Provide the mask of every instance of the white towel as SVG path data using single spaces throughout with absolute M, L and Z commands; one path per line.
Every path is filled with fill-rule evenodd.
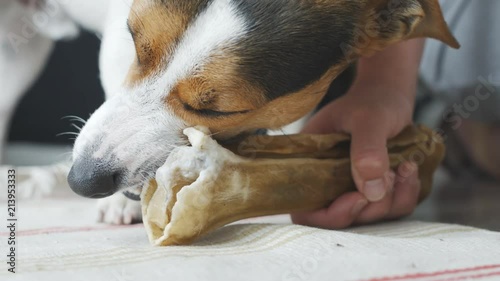
M 94 201 L 64 198 L 64 200 L 48 199 L 40 201 L 24 201 L 19 204 L 19 222 L 16 274 L 9 273 L 5 262 L 0 263 L 0 280 L 56 280 L 87 281 L 176 280 L 188 281 L 195 280 L 302 280 L 306 281 L 323 280 L 371 280 L 375 281 L 426 280 L 500 280 L 500 233 L 461 226 L 407 221 L 395 222 L 355 228 L 344 231 L 331 231 L 291 225 L 288 218 L 284 216 L 253 220 L 220 229 L 192 246 L 156 248 L 149 245 L 144 228 L 140 225 L 119 227 L 93 224 Z M 0 232 L 1 255 L 5 261 L 7 232 Z M 6 205 L 1 203 L 0 210 L 6 210 Z

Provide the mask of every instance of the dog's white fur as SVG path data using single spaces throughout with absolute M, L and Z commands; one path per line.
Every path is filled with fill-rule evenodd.
M 205 11 L 201 13 L 186 31 L 179 45 L 172 55 L 172 60 L 166 71 L 158 81 L 160 90 L 167 90 L 159 94 L 168 93 L 177 82 L 190 75 L 198 68 L 202 68 L 204 63 L 218 51 L 231 44 L 246 33 L 247 26 L 244 19 L 241 15 L 237 15 L 230 1 L 226 0 L 214 0 Z

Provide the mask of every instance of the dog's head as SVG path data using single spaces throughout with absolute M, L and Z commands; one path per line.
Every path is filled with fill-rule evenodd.
M 217 138 L 225 139 L 263 128 L 279 128 L 300 118 L 309 112 L 320 102 L 332 81 L 355 59 L 373 53 L 399 41 L 419 37 L 437 38 L 454 47 L 459 46 L 446 26 L 437 0 L 159 0 L 135 0 L 127 23 L 136 48 L 136 59 L 124 84 L 122 93 L 113 97 L 95 112 L 83 129 L 75 144 L 74 163 L 69 179 L 71 187 L 81 195 L 94 198 L 107 196 L 126 188 L 141 186 L 145 180 L 150 179 L 164 162 L 172 149 L 187 142 L 181 131 L 188 126 L 202 125 L 210 128 Z

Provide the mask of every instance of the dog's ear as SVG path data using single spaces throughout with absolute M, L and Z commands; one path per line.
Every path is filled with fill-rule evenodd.
M 409 2 L 414 2 L 420 6 L 421 11 L 423 11 L 423 15 L 420 19 L 413 27 L 410 34 L 410 38 L 427 37 L 433 38 L 439 40 L 456 49 L 460 48 L 460 44 L 453 35 L 450 30 L 446 21 L 445 20 L 438 0 L 414 0 Z
M 414 38 L 427 37 L 433 38 L 441 41 L 454 48 L 459 48 L 460 45 L 451 33 L 443 16 L 438 0 L 367 0 L 366 4 L 364 17 L 365 21 L 364 26 L 361 27 L 361 31 L 365 36 L 369 38 L 369 43 L 362 47 L 362 55 L 367 55 L 400 41 Z

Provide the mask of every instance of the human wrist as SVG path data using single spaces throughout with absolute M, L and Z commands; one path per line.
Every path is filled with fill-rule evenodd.
M 377 108 L 383 112 L 399 112 L 399 117 L 406 121 L 399 120 L 407 124 L 411 122 L 415 106 L 416 86 L 402 85 L 397 85 L 386 80 L 377 81 L 376 79 L 361 79 L 357 78 L 346 96 L 350 100 L 356 104 L 360 101 L 365 101 L 361 103 L 373 108 Z
M 348 93 L 351 97 L 357 99 L 379 100 L 392 101 L 392 103 L 409 108 L 413 109 L 415 104 L 416 92 L 416 82 L 409 82 L 406 84 L 396 84 L 386 80 L 382 80 L 357 78 L 354 82 Z
M 360 87 L 365 89 L 370 88 L 376 91 L 380 88 L 387 94 L 407 94 L 411 99 L 415 99 L 418 76 L 418 72 L 424 44 L 424 40 L 420 39 L 416 39 L 401 43 L 390 47 L 378 53 L 371 57 L 366 57 L 362 58 L 358 61 L 356 78 L 352 88 Z

